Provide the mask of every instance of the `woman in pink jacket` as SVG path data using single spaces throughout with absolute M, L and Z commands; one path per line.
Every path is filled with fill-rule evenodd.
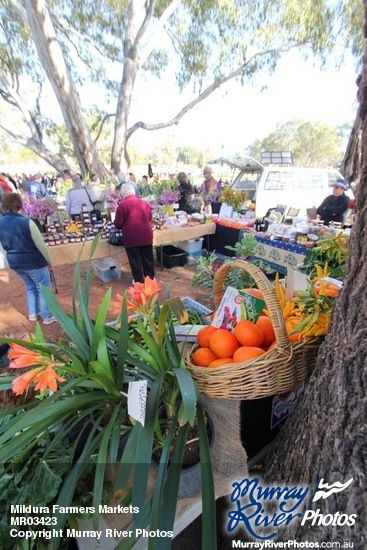
M 139 282 L 144 283 L 145 277 L 148 276 L 154 280 L 153 230 L 151 225 L 152 213 L 150 206 L 144 201 L 135 195 L 135 190 L 131 184 L 126 183 L 121 185 L 120 192 L 123 199 L 121 203 L 117 207 L 115 219 L 115 227 L 122 230 L 123 240 L 130 266 L 133 278 L 133 282 Z

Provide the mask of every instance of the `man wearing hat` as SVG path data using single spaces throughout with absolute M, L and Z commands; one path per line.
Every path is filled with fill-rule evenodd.
M 206 166 L 203 170 L 203 174 L 205 179 L 201 186 L 202 195 L 204 203 L 207 204 L 216 200 L 220 194 L 219 187 L 218 183 L 212 175 L 212 167 Z
M 323 220 L 325 225 L 328 225 L 332 222 L 336 222 L 343 223 L 344 214 L 348 209 L 349 202 L 350 198 L 345 194 L 345 190 L 349 187 L 347 181 L 339 177 L 332 185 L 333 190 L 331 195 L 325 198 L 321 205 L 317 209 L 316 214 L 320 216 L 321 220 Z

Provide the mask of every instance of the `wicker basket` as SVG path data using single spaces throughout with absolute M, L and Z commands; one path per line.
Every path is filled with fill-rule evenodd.
M 290 343 L 287 334 L 283 317 L 274 287 L 257 267 L 250 263 L 242 261 L 233 261 L 222 266 L 216 273 L 214 284 L 214 297 L 215 307 L 218 307 L 223 296 L 223 282 L 229 270 L 237 268 L 244 270 L 251 275 L 257 286 L 262 292 L 274 328 L 277 344 L 274 348 L 257 358 L 243 363 L 232 363 L 212 369 L 195 366 L 192 362 L 192 355 L 198 346 L 194 345 L 186 356 L 186 364 L 192 375 L 198 383 L 201 392 L 211 397 L 234 399 L 256 399 L 278 394 L 293 388 L 300 382 L 306 380 L 313 370 L 319 347 L 324 337 L 315 337 L 295 343 Z

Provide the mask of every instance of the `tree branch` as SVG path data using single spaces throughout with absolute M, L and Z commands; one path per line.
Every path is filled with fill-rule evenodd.
M 162 129 L 178 124 L 181 119 L 186 113 L 208 97 L 218 88 L 229 81 L 241 75 L 245 68 L 253 62 L 256 58 L 275 53 L 284 53 L 289 51 L 294 48 L 300 45 L 295 45 L 287 48 L 276 48 L 255 53 L 248 60 L 243 63 L 236 69 L 231 72 L 227 75 L 217 80 L 210 85 L 201 93 L 178 112 L 177 115 L 168 121 L 154 124 L 150 124 L 139 121 L 132 126 L 127 131 L 127 139 L 129 139 L 133 133 L 139 129 L 144 129 L 150 131 Z
M 6 127 L 0 122 L 0 128 L 4 130 L 8 134 L 18 143 L 31 150 L 52 166 L 57 170 L 60 171 L 67 165 L 66 161 L 63 158 L 47 148 L 44 144 L 34 137 L 28 137 L 22 134 L 13 131 Z
M 142 24 L 136 34 L 135 41 L 135 47 L 138 47 L 139 44 L 146 31 L 153 16 L 154 9 L 157 3 L 157 0 L 150 0 L 147 7 L 145 16 Z
M 157 24 L 148 42 L 139 58 L 139 62 L 140 66 L 144 65 L 150 55 L 155 47 L 156 43 L 164 29 L 165 25 L 170 17 L 174 12 L 180 4 L 180 0 L 173 0 L 166 8 L 159 19 Z M 145 28 L 149 22 L 147 20 L 148 14 L 147 10 L 147 15 L 140 30 L 138 34 L 145 32 Z M 140 35 L 139 38 L 140 41 Z
M 101 49 L 87 34 L 83 34 L 77 31 L 75 28 L 71 27 L 66 28 L 65 26 L 61 24 L 60 20 L 51 13 L 50 15 L 53 24 L 56 29 L 61 32 L 70 43 L 73 47 L 78 57 L 92 70 L 93 66 L 86 60 L 81 56 L 78 47 L 71 38 L 70 35 L 73 35 L 80 40 L 89 44 L 101 57 L 103 59 L 107 57 L 110 60 L 114 62 L 120 63 L 123 61 L 118 57 L 112 56 Z
M 39 136 L 37 126 L 35 125 L 31 115 L 23 102 L 18 94 L 9 84 L 6 76 L 3 70 L 0 69 L 0 81 L 3 85 L 4 89 L 1 90 L 0 93 L 4 100 L 11 105 L 16 108 L 22 113 L 23 119 L 28 126 L 31 132 L 32 137 Z
M 111 113 L 106 115 L 105 115 L 102 120 L 100 124 L 100 127 L 97 135 L 94 141 L 96 144 L 101 134 L 103 127 L 104 124 L 108 118 L 111 118 L 116 116 L 116 114 L 115 113 Z
M 22 20 L 28 24 L 28 16 L 25 8 L 22 2 L 18 0 L 10 0 L 10 1 L 12 5 L 16 10 L 22 19 Z

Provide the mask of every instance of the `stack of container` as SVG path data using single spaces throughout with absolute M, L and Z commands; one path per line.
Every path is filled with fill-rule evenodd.
M 187 264 L 190 265 L 197 263 L 201 255 L 203 242 L 203 237 L 199 237 L 201 238 L 192 239 L 182 242 L 178 243 L 178 246 L 182 249 L 187 253 Z

